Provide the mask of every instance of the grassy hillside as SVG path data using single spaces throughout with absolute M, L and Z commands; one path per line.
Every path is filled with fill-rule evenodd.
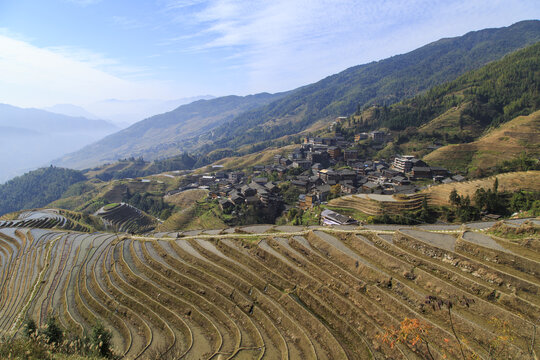
M 472 136 L 477 136 L 481 134 L 484 129 L 475 125 L 477 124 L 463 123 L 460 121 L 463 113 L 470 104 L 468 101 L 454 107 L 452 107 L 430 121 L 420 126 L 418 130 L 419 132 L 427 135 L 439 132 L 440 133 L 451 135 L 455 135 L 464 134 Z
M 234 170 L 250 168 L 256 165 L 265 165 L 273 162 L 274 155 L 284 155 L 293 151 L 294 149 L 299 147 L 299 145 L 294 144 L 276 148 L 268 148 L 254 153 L 241 156 L 226 157 L 213 163 L 212 165 L 222 165 L 224 170 Z M 203 167 L 197 170 L 199 172 L 210 171 L 210 167 Z
M 182 209 L 186 208 L 192 205 L 197 201 L 202 200 L 208 195 L 208 190 L 200 189 L 191 189 L 185 191 L 164 197 L 164 201 L 170 204 L 177 206 Z
M 166 192 L 178 188 L 178 179 L 159 176 L 146 178 L 144 182 L 139 179 L 134 179 L 114 180 L 106 182 L 97 179 L 93 179 L 80 183 L 76 184 L 68 189 L 58 200 L 53 201 L 47 206 L 89 213 L 93 213 L 103 206 L 110 203 L 127 202 L 134 206 L 151 213 L 155 216 L 159 217 L 159 211 L 163 210 L 163 206 L 166 207 L 161 198 Z M 160 203 L 156 205 L 156 201 Z M 154 206 L 154 210 L 150 209 Z
M 540 156 L 540 111 L 536 111 L 530 115 L 518 117 L 494 129 L 474 142 L 463 144 L 448 145 L 438 149 L 427 155 L 424 159 L 431 164 L 446 167 L 453 170 L 465 170 L 488 169 L 509 160 L 516 159 L 522 152 L 531 157 L 536 158 Z
M 206 203 L 201 200 L 190 206 L 180 211 L 173 214 L 163 223 L 157 226 L 156 230 L 161 231 L 174 231 L 180 229 L 184 230 L 201 229 L 223 229 L 227 227 L 222 218 L 224 216 L 222 211 L 214 204 Z
M 157 231 L 174 231 L 180 229 L 186 230 L 197 229 L 220 229 L 228 227 L 224 221 L 223 217 L 227 216 L 221 210 L 215 203 L 205 201 L 208 194 L 208 190 L 192 189 L 170 196 L 165 196 L 164 201 L 171 205 L 175 205 L 179 211 L 174 213 L 163 223 L 157 227 Z
M 168 171 L 191 169 L 195 164 L 197 160 L 192 156 L 186 153 L 172 157 L 160 160 L 146 161 L 141 158 L 136 158 L 122 159 L 116 162 L 84 170 L 84 174 L 89 178 L 96 178 L 105 181 L 119 179 L 143 177 Z

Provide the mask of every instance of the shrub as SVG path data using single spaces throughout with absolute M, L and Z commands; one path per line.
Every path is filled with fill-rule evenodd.
M 46 321 L 46 325 L 40 330 L 40 334 L 44 336 L 47 343 L 50 344 L 60 344 L 63 339 L 63 330 L 59 327 L 58 322 L 55 316 L 48 316 Z
M 29 338 L 34 334 L 35 334 L 37 330 L 37 326 L 34 320 L 32 319 L 28 319 L 24 322 L 23 327 L 23 333 L 25 337 Z
M 97 349 L 98 355 L 105 357 L 110 357 L 112 354 L 111 345 L 112 333 L 104 327 L 102 323 L 98 322 L 93 326 L 90 337 L 90 341 L 92 348 Z
M 102 323 L 98 322 L 92 328 L 89 336 L 81 338 L 77 335 L 64 331 L 58 324 L 56 317 L 48 316 L 44 327 L 38 329 L 34 320 L 30 319 L 26 320 L 23 327 L 23 337 L 6 338 L 0 337 L 0 359 L 48 360 L 70 358 L 72 354 L 77 359 L 117 358 L 112 349 L 112 333 L 104 327 Z

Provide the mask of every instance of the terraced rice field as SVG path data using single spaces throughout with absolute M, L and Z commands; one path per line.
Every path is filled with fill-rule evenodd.
M 425 196 L 429 202 L 429 196 L 418 194 L 407 195 L 402 198 L 399 198 L 393 195 L 365 194 L 354 194 L 340 197 L 330 200 L 329 205 L 339 207 L 349 208 L 357 210 L 369 215 L 381 215 L 385 213 L 390 214 L 400 214 L 404 211 L 417 210 L 421 208 Z
M 0 228 L 38 228 L 49 229 L 53 228 L 85 232 L 89 232 L 90 228 L 87 226 L 71 220 L 60 214 L 60 211 L 56 209 L 43 209 L 41 210 L 34 210 L 22 212 L 15 220 L 0 220 Z
M 114 231 L 136 233 L 140 233 L 153 230 L 157 224 L 157 220 L 140 210 L 126 203 L 122 203 L 118 204 L 111 204 L 103 207 L 94 214 L 100 217 L 109 231 Z
M 540 320 L 540 253 L 512 242 L 471 231 L 455 230 L 445 233 L 415 229 L 379 230 L 375 229 L 283 228 L 252 227 L 244 231 L 202 232 L 184 233 L 178 238 L 163 233 L 156 237 L 119 237 L 106 233 L 84 233 L 22 228 L 0 228 L 0 336 L 19 333 L 23 319 L 30 317 L 42 325 L 48 313 L 54 313 L 66 329 L 81 334 L 86 331 L 99 319 L 112 331 L 116 352 L 128 359 L 156 359 L 162 357 L 196 359 L 422 359 L 422 348 L 401 346 L 389 347 L 379 337 L 388 327 L 397 326 L 405 317 L 418 319 L 430 326 L 428 337 L 434 358 L 458 358 L 458 344 L 453 334 L 452 325 L 460 336 L 465 353 L 477 353 L 482 360 L 490 358 L 486 350 L 500 329 L 488 319 L 495 317 L 509 324 L 514 339 L 508 348 L 514 359 L 530 359 L 532 351 L 540 351 L 535 329 Z M 466 297 L 475 301 L 468 307 L 455 305 L 451 324 L 446 311 L 437 311 L 425 304 L 428 295 L 449 299 Z

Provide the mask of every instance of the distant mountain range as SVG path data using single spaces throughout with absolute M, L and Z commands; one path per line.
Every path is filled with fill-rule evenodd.
M 188 104 L 200 100 L 207 100 L 215 98 L 211 95 L 196 96 L 181 98 L 170 100 L 140 99 L 127 100 L 113 99 L 108 99 L 85 105 L 84 108 L 90 112 L 101 118 L 110 120 L 124 128 L 136 122 L 157 114 L 168 112 L 182 105 Z
M 83 117 L 89 119 L 95 120 L 99 120 L 100 118 L 94 114 L 91 113 L 82 107 L 70 104 L 57 104 L 50 107 L 42 108 L 44 110 L 55 113 L 69 116 L 74 117 Z
M 21 108 L 5 104 L 0 104 L 0 126 L 9 126 L 47 133 L 61 133 L 77 131 L 114 131 L 117 127 L 111 123 L 103 120 L 94 120 L 82 117 L 76 117 L 59 114 L 43 110 L 30 108 Z
M 0 104 L 0 159 L 0 183 L 37 167 L 49 164 L 51 160 L 99 139 L 106 135 L 119 130 L 116 126 L 106 121 L 100 120 L 91 120 L 86 118 L 68 116 L 37 109 L 26 109 L 4 104 Z
M 414 96 L 435 86 L 455 79 L 468 71 L 478 68 L 507 54 L 540 41 L 540 21 L 532 20 L 520 22 L 508 27 L 471 32 L 459 37 L 442 39 L 405 54 L 379 61 L 353 67 L 315 83 L 286 93 L 273 95 L 265 94 L 243 98 L 231 96 L 184 105 L 171 112 L 149 118 L 58 160 L 55 164 L 77 168 L 83 168 L 124 157 L 141 156 L 150 159 L 172 156 L 183 151 L 206 153 L 218 149 L 238 149 L 245 145 L 261 143 L 309 129 L 319 123 L 325 124 L 336 116 L 358 114 L 365 106 L 374 104 L 389 105 Z
M 154 115 L 171 111 L 180 106 L 199 100 L 207 100 L 215 98 L 213 95 L 203 95 L 170 100 L 136 99 L 130 100 L 108 99 L 81 106 L 70 104 L 58 104 L 42 109 L 47 111 L 74 117 L 84 117 L 88 119 L 105 119 L 110 121 L 121 128 L 127 127 L 138 121 Z
M 269 103 L 287 94 L 263 94 L 244 96 L 229 96 L 206 100 L 199 100 L 187 105 L 183 105 L 172 111 L 151 117 L 109 136 L 74 153 L 69 154 L 54 162 L 55 165 L 80 169 L 91 167 L 97 164 L 114 161 L 121 158 L 134 157 L 142 157 L 147 160 L 151 160 L 176 155 L 185 147 L 185 141 L 204 133 L 246 111 Z

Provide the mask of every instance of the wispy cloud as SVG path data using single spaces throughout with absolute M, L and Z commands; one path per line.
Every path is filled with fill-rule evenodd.
M 100 100 L 109 97 L 115 97 L 125 99 L 147 97 L 151 94 L 155 97 L 168 97 L 171 89 L 168 85 L 145 79 L 139 79 L 146 74 L 144 68 L 126 66 L 116 61 L 88 51 L 66 47 L 57 47 L 41 48 L 24 41 L 0 35 L 0 96 L 0 101 L 22 106 L 30 105 L 35 106 L 46 106 L 61 102 L 79 104 Z
M 183 9 L 191 7 L 197 5 L 203 4 L 207 1 L 205 0 L 166 0 L 164 4 L 164 10 L 169 11 L 177 9 Z
M 92 68 L 96 69 L 125 78 L 140 78 L 153 75 L 152 74 L 151 68 L 143 66 L 137 66 L 124 64 L 117 60 L 108 57 L 103 54 L 80 48 L 68 46 L 56 46 L 44 48 L 44 49 L 49 51 L 64 58 L 75 62 L 84 64 Z
M 112 22 L 117 25 L 123 28 L 123 29 L 130 30 L 145 27 L 146 23 L 140 20 L 123 16 L 113 16 L 112 18 Z
M 167 2 L 166 9 L 176 21 L 191 25 L 191 33 L 168 39 L 161 44 L 174 47 L 176 43 L 197 52 L 218 51 L 223 60 L 229 62 L 228 66 L 244 66 L 254 89 L 264 84 L 273 89 L 284 89 L 320 78 L 350 66 L 390 56 L 394 54 L 411 50 L 426 43 L 448 35 L 459 35 L 471 29 L 496 25 L 501 26 L 501 16 L 504 15 L 509 23 L 522 19 L 524 7 L 534 7 L 534 1 L 527 0 L 510 10 L 507 2 L 500 0 L 489 1 L 477 0 L 462 1 L 422 0 L 401 1 L 397 0 L 373 1 L 321 0 L 254 0 L 250 1 L 234 0 L 210 0 L 205 1 L 173 0 Z M 276 85 L 276 79 L 280 79 L 281 83 Z

